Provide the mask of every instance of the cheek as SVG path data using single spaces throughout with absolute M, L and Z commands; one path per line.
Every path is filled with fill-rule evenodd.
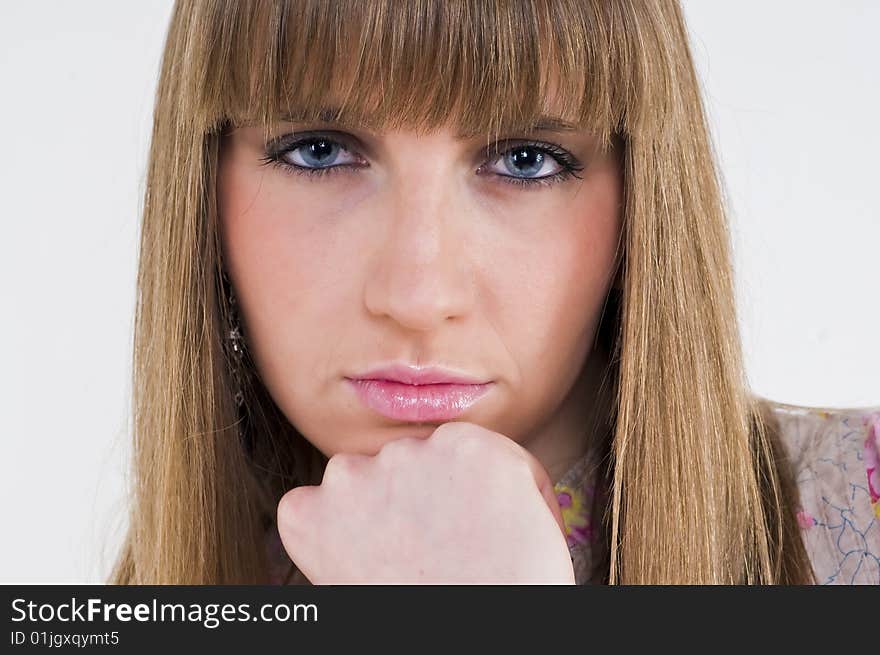
M 512 436 L 531 424 L 528 417 L 542 416 L 562 398 L 578 376 L 589 353 L 604 303 L 612 282 L 620 227 L 619 188 L 615 176 L 597 174 L 572 193 L 562 197 L 552 206 L 544 205 L 529 215 L 545 217 L 540 224 L 528 231 L 528 238 L 498 246 L 492 254 L 493 261 L 505 263 L 495 267 L 489 287 L 497 290 L 492 300 L 500 334 L 516 365 L 511 390 L 517 396 L 511 404 L 516 410 L 506 416 L 501 431 Z M 530 207 L 522 206 L 519 211 L 526 212 Z
M 324 366 L 318 354 L 332 351 L 333 330 L 343 319 L 344 308 L 356 306 L 356 285 L 352 284 L 353 253 L 344 252 L 350 241 L 339 238 L 336 229 L 337 218 L 344 208 L 331 204 L 338 195 L 309 192 L 306 181 L 294 179 L 276 172 L 234 164 L 225 169 L 218 189 L 225 256 L 245 315 L 248 346 L 263 379 L 270 391 L 296 397 L 305 380 L 314 379 Z
M 300 300 L 299 291 L 321 284 L 320 277 L 333 269 L 322 265 L 327 257 L 327 251 L 312 233 L 314 223 L 307 219 L 321 209 L 319 201 L 310 194 L 297 192 L 297 186 L 293 183 L 286 188 L 276 179 L 285 177 L 275 173 L 249 169 L 243 166 L 231 166 L 221 185 L 220 201 L 224 238 L 224 250 L 239 286 L 247 289 L 249 295 L 264 293 L 275 298 L 291 297 Z
M 498 300 L 504 305 L 513 333 L 524 348 L 533 347 L 532 358 L 546 357 L 571 346 L 574 340 L 590 338 L 611 283 L 620 229 L 620 192 L 617 177 L 611 171 L 598 171 L 572 192 L 556 198 L 552 205 L 544 205 L 532 212 L 526 205 L 519 211 L 542 218 L 526 233 L 527 237 L 509 248 L 499 247 L 492 258 L 500 263 L 493 285 L 502 293 Z

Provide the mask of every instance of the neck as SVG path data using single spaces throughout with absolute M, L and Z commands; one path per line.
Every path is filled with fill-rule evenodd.
M 611 380 L 604 380 L 609 364 L 609 357 L 605 350 L 597 347 L 590 353 L 579 376 L 549 423 L 543 425 L 522 444 L 542 463 L 554 484 L 580 459 L 585 456 L 607 429 L 611 398 Z

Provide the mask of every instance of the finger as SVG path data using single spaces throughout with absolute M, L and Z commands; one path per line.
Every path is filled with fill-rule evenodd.
M 540 462 L 526 449 L 522 448 L 522 455 L 528 462 L 536 483 L 543 497 L 551 511 L 559 526 L 561 531 L 565 536 L 566 530 L 561 510 L 553 484 L 546 470 Z
M 540 492 L 564 536 L 566 532 L 565 524 L 553 484 L 546 470 L 537 458 L 526 449 L 505 435 L 483 428 L 475 424 L 467 424 L 463 422 L 450 422 L 442 425 L 441 427 L 459 423 L 477 428 L 484 434 L 500 440 L 502 444 L 526 460 Z M 439 427 L 435 433 L 441 429 Z
M 557 523 L 564 537 L 565 535 L 565 522 L 562 517 L 562 510 L 559 506 L 559 501 L 556 497 L 556 491 L 553 487 L 553 483 L 547 471 L 538 459 L 527 450 L 514 441 L 505 437 L 507 441 L 517 447 L 519 454 L 528 464 L 539 490 Z
M 276 512 L 276 522 L 282 542 L 289 555 L 293 558 L 294 551 L 299 552 L 302 548 L 309 536 L 314 534 L 314 530 L 309 528 L 315 524 L 310 517 L 315 516 L 319 486 L 303 485 L 289 490 L 283 495 L 278 504 Z
M 355 453 L 340 452 L 331 456 L 327 462 L 324 469 L 321 484 L 323 486 L 342 482 L 349 481 L 358 476 L 360 471 L 372 460 L 372 456 Z

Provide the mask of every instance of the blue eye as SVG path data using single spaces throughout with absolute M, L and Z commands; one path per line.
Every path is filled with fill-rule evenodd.
M 264 165 L 270 165 L 286 172 L 310 176 L 319 176 L 367 167 L 366 162 L 356 153 L 357 141 L 344 133 L 333 131 L 323 133 L 296 134 L 292 133 L 284 134 L 269 141 L 265 146 L 265 155 L 261 159 Z
M 320 167 L 332 165 L 341 149 L 340 144 L 324 139 L 319 139 L 298 147 L 296 150 L 300 152 L 303 160 L 309 166 Z
M 305 168 L 328 168 L 332 166 L 336 166 L 355 163 L 359 160 L 337 141 L 322 137 L 306 139 L 294 145 L 279 155 L 293 165 Z
M 262 162 L 278 167 L 287 172 L 310 176 L 321 176 L 349 171 L 354 172 L 370 165 L 356 151 L 356 146 L 342 133 L 332 135 L 315 135 L 303 136 L 290 134 L 279 137 L 268 144 Z M 565 150 L 553 144 L 538 142 L 517 143 L 503 152 L 496 145 L 493 158 L 478 168 L 476 173 L 482 175 L 488 172 L 501 182 L 526 187 L 547 186 L 574 177 L 584 168 L 576 158 Z M 502 170 L 491 166 L 497 161 L 504 165 Z M 485 156 L 490 157 L 492 153 L 488 149 Z
M 545 154 L 532 148 L 517 148 L 510 151 L 505 155 L 504 160 L 507 170 L 514 174 L 522 173 L 525 176 L 530 177 L 539 173 L 544 168 Z
M 526 187 L 538 185 L 547 186 L 574 177 L 581 178 L 576 174 L 584 168 L 571 153 L 554 144 L 539 142 L 516 143 L 503 152 L 497 145 L 494 150 L 495 156 L 489 164 L 488 170 L 505 183 Z M 484 172 L 482 166 L 478 172 Z

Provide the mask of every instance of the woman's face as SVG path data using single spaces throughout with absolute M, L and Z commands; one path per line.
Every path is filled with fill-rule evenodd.
M 536 450 L 550 452 L 571 426 L 583 425 L 588 358 L 601 310 L 611 284 L 620 225 L 621 183 L 617 154 L 599 152 L 597 139 L 587 132 L 554 128 L 507 136 L 487 151 L 485 137 L 461 138 L 450 128 L 423 135 L 405 131 L 377 133 L 340 125 L 282 123 L 274 127 L 268 149 L 261 127 L 238 128 L 224 137 L 221 150 L 218 197 L 225 262 L 241 307 L 246 340 L 265 386 L 292 424 L 327 456 L 340 452 L 374 454 L 388 441 L 405 436 L 426 436 L 447 419 L 475 422 Z M 394 385 L 351 381 L 376 367 L 395 363 L 413 367 L 439 366 L 470 377 L 481 387 Z

